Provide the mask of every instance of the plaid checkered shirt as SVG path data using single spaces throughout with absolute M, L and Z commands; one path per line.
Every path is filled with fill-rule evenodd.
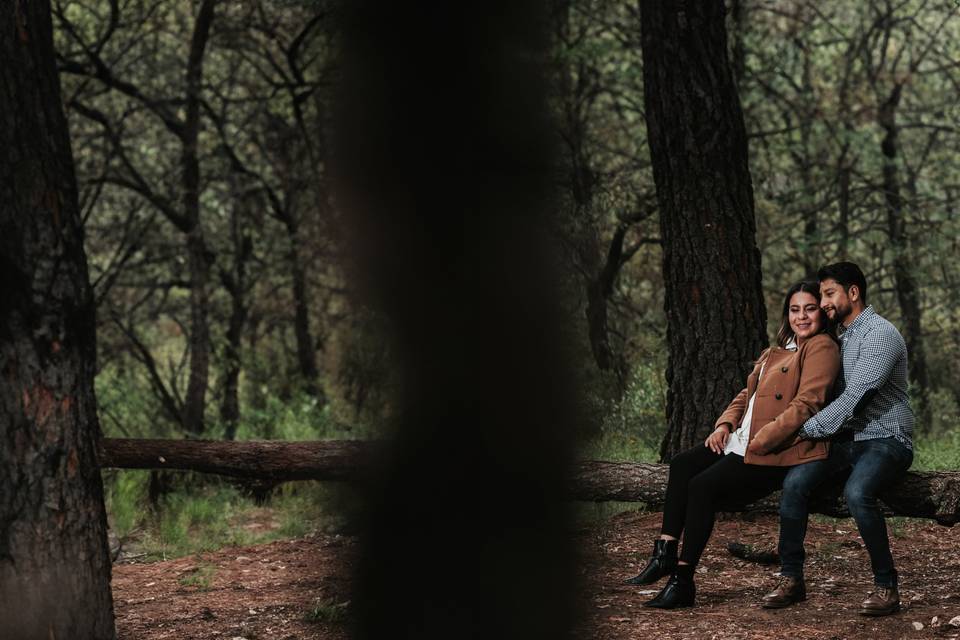
M 801 437 L 811 439 L 829 438 L 841 430 L 852 430 L 855 441 L 892 437 L 911 449 L 914 415 L 909 405 L 907 352 L 905 342 L 898 330 L 888 321 L 876 313 L 872 306 L 865 308 L 840 336 L 843 380 L 838 380 L 839 396 L 819 412 L 807 420 L 800 431 Z

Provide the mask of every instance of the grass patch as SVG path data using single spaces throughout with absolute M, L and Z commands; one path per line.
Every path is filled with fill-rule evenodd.
M 892 536 L 898 539 L 903 539 L 907 537 L 906 526 L 913 519 L 901 516 L 886 517 L 886 521 L 889 531 Z
M 953 470 L 960 469 L 960 432 L 955 431 L 937 436 L 918 436 L 914 443 L 914 461 L 911 470 L 922 471 Z
M 307 622 L 317 624 L 342 624 L 347 618 L 350 601 L 338 603 L 332 599 L 325 599 L 323 600 L 318 600 L 312 608 L 305 614 L 304 619 Z
M 119 470 L 103 473 L 108 520 L 113 534 L 122 541 L 124 551 L 146 561 L 166 560 L 232 546 L 243 546 L 299 537 L 313 531 L 339 532 L 349 529 L 354 520 L 359 500 L 339 483 L 299 482 L 280 485 L 266 505 L 261 505 L 228 481 L 199 475 L 178 477 L 178 489 L 164 496 L 155 511 L 147 507 L 148 472 Z
M 188 588 L 194 588 L 198 591 L 208 591 L 210 588 L 210 582 L 217 569 L 213 565 L 205 564 L 201 565 L 186 573 L 178 579 L 178 583 L 183 587 Z
M 145 534 L 139 542 L 140 551 L 145 553 L 148 560 L 164 560 L 207 551 L 212 551 L 227 546 L 254 544 L 264 540 L 265 536 L 258 536 L 231 524 L 257 508 L 252 501 L 240 495 L 238 490 L 228 485 L 217 483 L 212 486 L 204 486 L 170 494 L 164 498 L 158 513 L 145 515 L 143 523 Z
M 574 502 L 573 507 L 574 525 L 593 525 L 602 523 L 619 514 L 629 512 L 648 512 L 645 503 L 639 502 L 628 502 L 609 501 L 605 502 Z

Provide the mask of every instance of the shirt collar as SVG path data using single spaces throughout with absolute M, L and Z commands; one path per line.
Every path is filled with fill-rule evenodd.
M 872 305 L 868 305 L 847 328 L 843 328 L 842 322 L 838 328 L 838 335 L 845 335 L 849 332 L 856 332 L 866 323 L 870 316 L 875 315 L 875 311 Z
M 791 338 L 789 342 L 784 346 L 784 349 L 794 351 L 798 349 L 798 345 L 797 345 L 795 337 Z

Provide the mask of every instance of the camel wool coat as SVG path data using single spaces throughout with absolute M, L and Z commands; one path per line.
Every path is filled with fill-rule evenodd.
M 828 442 L 801 440 L 795 436 L 803 424 L 829 401 L 841 365 L 838 344 L 827 334 L 818 334 L 808 339 L 795 351 L 775 347 L 769 348 L 762 353 L 747 381 L 747 387 L 736 396 L 716 422 L 716 427 L 727 423 L 733 433 L 740 428 L 749 400 L 756 391 L 748 444 L 744 462 L 748 464 L 776 466 L 791 466 L 828 457 Z M 764 366 L 762 379 L 759 373 Z

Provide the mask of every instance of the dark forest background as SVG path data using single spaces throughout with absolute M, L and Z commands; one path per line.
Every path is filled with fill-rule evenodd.
M 97 303 L 98 393 L 103 430 L 114 437 L 305 438 L 370 435 L 390 421 L 397 382 L 388 346 L 389 322 L 360 303 L 344 267 L 352 249 L 342 234 L 332 175 L 331 121 L 340 78 L 340 12 L 324 2 L 104 2 L 54 2 L 56 45 L 78 176 L 87 250 Z M 901 329 L 910 345 L 912 393 L 921 415 L 919 434 L 934 436 L 952 431 L 960 399 L 957 236 L 960 18 L 953 2 L 732 2 L 727 5 L 727 46 L 746 127 L 768 336 L 773 333 L 782 290 L 826 262 L 849 258 L 861 264 L 870 282 L 870 302 Z M 665 433 L 667 348 L 660 215 L 654 190 L 644 105 L 639 8 L 631 3 L 586 0 L 551 4 L 551 108 L 555 128 L 559 225 L 542 230 L 556 241 L 571 318 L 564 348 L 573 349 L 589 402 L 587 431 L 612 454 L 655 456 Z M 719 313 L 712 321 L 746 333 L 754 329 Z M 722 229 L 702 229 L 705 246 L 726 241 Z

